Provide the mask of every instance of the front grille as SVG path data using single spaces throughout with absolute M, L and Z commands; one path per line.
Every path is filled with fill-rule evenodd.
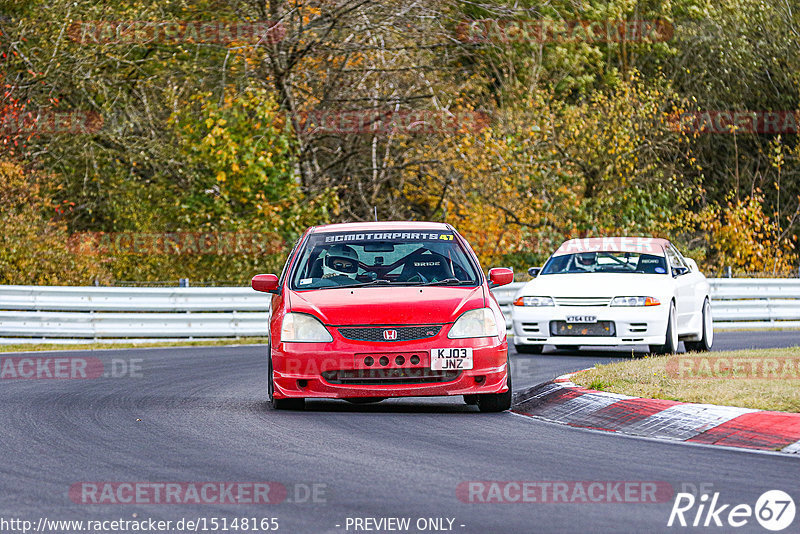
M 568 323 L 565 321 L 550 321 L 550 332 L 552 336 L 599 336 L 597 337 L 605 336 L 610 337 L 616 335 L 614 321 L 599 321 L 595 323 Z
M 607 306 L 610 304 L 611 298 L 607 297 L 554 297 L 555 305 L 562 306 Z
M 643 333 L 647 331 L 647 323 L 631 323 L 629 329 L 630 333 Z
M 387 325 L 376 327 L 339 327 L 337 331 L 345 338 L 351 340 L 379 342 L 397 342 L 423 339 L 436 336 L 441 331 L 442 325 L 402 326 L 397 326 Z M 396 331 L 396 339 L 386 339 L 383 333 L 387 331 Z
M 428 368 L 386 368 L 382 369 L 367 369 L 326 371 L 321 374 L 328 383 L 347 385 L 395 385 L 450 382 L 458 378 L 461 373 L 460 371 L 435 371 Z

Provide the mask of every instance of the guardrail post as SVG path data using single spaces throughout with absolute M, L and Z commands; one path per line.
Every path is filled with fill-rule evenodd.
M 726 278 L 732 278 L 732 267 L 730 266 L 726 266 L 724 269 L 723 277 Z
M 188 338 L 190 341 L 194 340 L 194 336 L 190 334 L 188 337 Z M 186 312 L 185 312 L 187 316 L 191 315 L 191 310 L 186 310 Z M 191 322 L 191 318 L 190 317 L 188 321 Z M 183 286 L 181 287 L 185 287 L 187 286 Z
M 93 309 L 89 311 L 89 322 L 91 326 L 92 334 L 92 340 L 97 343 L 97 327 L 95 317 L 95 310 Z
M 187 278 L 180 278 L 179 281 L 179 287 L 185 288 L 190 286 L 189 279 Z
M 769 319 L 770 324 L 774 324 L 776 320 L 773 307 L 772 304 L 772 299 L 768 297 L 766 300 L 767 307 Z
M 237 315 L 237 310 L 233 309 L 235 310 L 232 310 L 232 322 L 233 330 L 235 334 L 235 339 L 238 340 L 240 339 L 239 332 L 239 327 Z

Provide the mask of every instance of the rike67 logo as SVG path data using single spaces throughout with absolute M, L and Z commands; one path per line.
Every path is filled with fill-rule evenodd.
M 703 494 L 697 499 L 692 493 L 677 493 L 668 521 L 667 526 L 698 527 L 707 527 L 711 526 L 739 528 L 750 523 L 753 518 L 764 528 L 770 531 L 782 531 L 792 524 L 796 511 L 794 500 L 786 492 L 779 490 L 771 490 L 762 494 L 757 500 L 754 507 L 749 504 L 724 504 L 719 501 L 720 493 L 716 491 L 713 495 Z

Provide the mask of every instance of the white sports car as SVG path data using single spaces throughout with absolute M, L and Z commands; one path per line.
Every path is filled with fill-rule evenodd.
M 516 293 L 512 308 L 513 340 L 519 353 L 540 353 L 545 343 L 561 349 L 576 349 L 580 346 L 648 345 L 652 353 L 667 354 L 676 352 L 681 339 L 687 350 L 702 351 L 710 350 L 713 342 L 713 330 L 708 283 L 694 261 L 683 257 L 670 242 L 664 239 L 628 237 L 574 239 L 564 242 L 541 268 L 531 268 L 528 273 L 535 277 Z

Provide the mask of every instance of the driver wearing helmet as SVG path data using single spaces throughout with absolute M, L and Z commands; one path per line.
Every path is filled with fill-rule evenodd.
M 597 252 L 589 252 L 587 253 L 582 253 L 576 254 L 575 259 L 575 265 L 576 269 L 582 271 L 593 272 L 596 262 Z
M 341 283 L 346 283 L 355 279 L 359 266 L 358 256 L 355 250 L 351 247 L 347 245 L 333 245 L 327 251 L 323 263 L 323 278 L 332 280 Z

